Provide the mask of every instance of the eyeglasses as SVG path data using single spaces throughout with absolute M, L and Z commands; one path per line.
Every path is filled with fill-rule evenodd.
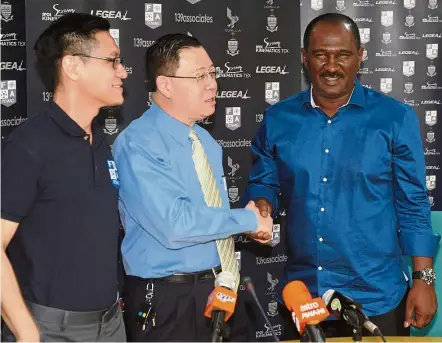
M 86 55 L 87 54 L 75 53 L 77 54 L 73 54 L 73 56 L 78 56 L 83 57 L 96 59 L 108 61 L 113 63 L 113 68 L 116 69 L 117 69 L 120 64 L 124 64 L 123 63 L 124 58 L 120 56 L 121 57 L 110 58 L 112 57 L 102 57 Z
M 204 80 L 208 81 L 208 80 L 212 79 L 214 80 L 219 78 L 220 76 L 220 74 L 218 70 L 214 69 L 212 70 L 210 70 L 202 74 L 197 75 L 192 77 L 188 76 L 180 76 L 162 75 L 164 76 L 173 78 L 190 79 L 194 79 L 199 83 Z

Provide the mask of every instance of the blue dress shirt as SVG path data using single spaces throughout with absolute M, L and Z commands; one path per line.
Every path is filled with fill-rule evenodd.
M 222 156 L 222 149 L 207 131 L 197 125 L 194 128 L 204 148 L 220 191 L 223 207 L 207 207 L 192 158 L 192 145 L 189 136 L 191 128 L 171 117 L 156 105 L 154 105 L 138 119 L 133 121 L 117 138 L 112 149 L 120 178 L 119 201 L 120 212 L 125 232 L 125 236 L 122 245 L 123 262 L 127 274 L 147 278 L 156 278 L 178 273 L 197 272 L 219 266 L 220 262 L 215 240 L 248 231 L 255 231 L 258 225 L 256 215 L 249 209 L 229 209 L 229 202 L 223 177 Z
M 404 295 L 409 277 L 404 255 L 433 257 L 441 237 L 432 233 L 429 202 L 426 195 L 424 157 L 417 116 L 410 107 L 376 91 L 365 88 L 356 80 L 350 100 L 331 118 L 312 103 L 310 88 L 268 108 L 261 126 L 252 144 L 254 159 L 246 198 L 266 197 L 273 205 L 273 214 L 278 213 L 279 193 L 287 215 L 288 261 L 285 270 L 286 281 L 297 280 L 304 281 L 313 296 L 320 296 L 329 289 L 334 289 L 360 302 L 368 315 L 384 314 L 397 307 Z

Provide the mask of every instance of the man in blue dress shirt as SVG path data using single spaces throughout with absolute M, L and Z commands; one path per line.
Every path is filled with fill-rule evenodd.
M 420 328 L 426 326 L 432 319 L 437 308 L 432 265 L 440 238 L 432 233 L 429 202 L 426 195 L 424 156 L 416 113 L 408 106 L 378 92 L 362 86 L 356 78 L 363 54 L 358 28 L 350 18 L 341 14 L 328 13 L 314 19 L 307 27 L 304 36 L 303 63 L 310 77 L 312 87 L 268 108 L 265 117 L 252 145 L 254 160 L 247 192 L 248 199 L 254 199 L 262 214 L 276 216 L 279 210 L 279 194 L 281 193 L 281 206 L 287 210 L 287 233 L 289 256 L 285 271 L 286 282 L 293 280 L 302 280 L 314 296 L 321 296 L 329 289 L 334 289 L 361 303 L 365 312 L 385 335 L 410 335 L 410 325 Z M 351 336 L 350 326 L 334 321 L 322 323 L 326 336 Z M 412 256 L 414 282 L 407 294 L 409 276 L 404 256 Z
M 208 297 L 214 287 L 215 274 L 220 271 L 221 259 L 217 250 L 218 241 L 228 238 L 231 242 L 231 262 L 236 267 L 234 255 L 232 235 L 248 232 L 251 237 L 264 244 L 271 239 L 272 219 L 262 217 L 252 201 L 243 209 L 230 209 L 223 172 L 221 148 L 209 133 L 194 123 L 214 113 L 217 87 L 215 67 L 206 51 L 196 39 L 183 34 L 170 34 L 160 38 L 146 52 L 147 75 L 154 88 L 152 107 L 125 129 L 116 140 L 113 150 L 120 177 L 120 211 L 125 232 L 122 249 L 125 270 L 128 276 L 125 280 L 123 297 L 125 305 L 128 341 L 211 341 L 211 320 L 203 316 Z M 219 207 L 211 207 L 206 202 L 207 191 L 196 170 L 201 164 L 195 160 L 195 138 L 200 142 L 208 161 L 203 169 L 210 174 L 214 186 L 209 193 L 219 193 Z M 232 329 L 230 337 L 231 341 L 247 341 L 249 337 L 244 303 L 239 296 L 234 315 L 229 321 Z

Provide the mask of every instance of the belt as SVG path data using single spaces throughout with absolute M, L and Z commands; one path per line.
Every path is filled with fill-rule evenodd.
M 213 279 L 217 276 L 215 274 L 219 274 L 222 270 L 220 266 L 210 269 L 198 272 L 190 273 L 178 273 L 170 275 L 165 277 L 155 278 L 142 278 L 134 276 L 128 276 L 128 278 L 143 282 L 151 280 L 157 282 L 157 281 L 161 282 L 178 283 L 199 283 L 197 282 Z
M 33 303 L 28 301 L 27 304 L 34 317 L 38 320 L 58 324 L 63 327 L 70 325 L 84 325 L 103 322 L 106 322 L 115 316 L 120 305 L 118 300 L 111 307 L 105 310 L 83 312 L 71 311 L 67 311 L 55 308 L 48 307 Z

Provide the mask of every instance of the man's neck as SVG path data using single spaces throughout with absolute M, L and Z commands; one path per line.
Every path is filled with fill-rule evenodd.
M 92 105 L 83 99 L 81 99 L 73 92 L 71 93 L 61 90 L 54 93 L 54 102 L 74 121 L 88 134 L 92 136 L 92 130 L 91 125 L 94 118 L 98 115 L 99 111 L 98 107 Z
M 156 95 L 155 92 L 152 97 L 153 102 L 159 107 L 166 113 L 173 118 L 182 123 L 192 128 L 195 123 L 195 122 L 184 116 L 179 112 L 179 109 L 175 109 L 168 100 L 164 97 L 160 95 Z
M 314 103 L 322 109 L 325 113 L 331 117 L 335 115 L 340 107 L 341 107 L 347 104 L 351 96 L 353 91 L 340 97 L 334 98 L 323 97 L 320 95 L 316 94 L 315 90 L 316 89 L 312 88 L 312 96 L 314 100 Z

